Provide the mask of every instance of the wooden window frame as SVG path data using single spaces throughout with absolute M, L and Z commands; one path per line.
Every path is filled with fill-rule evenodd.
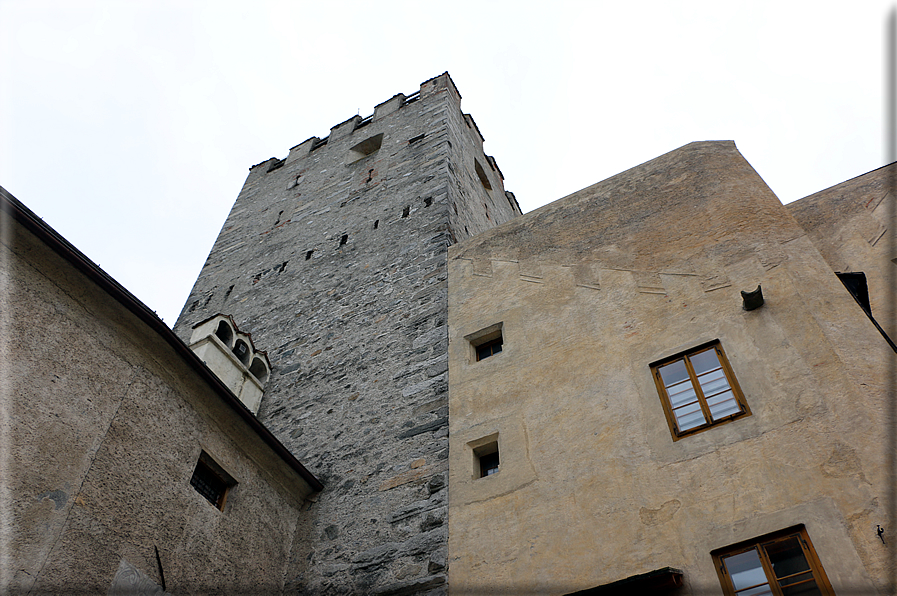
M 476 360 L 480 361 L 502 352 L 503 340 L 501 336 L 499 337 L 475 346 L 474 346 L 476 353 Z M 488 354 L 484 353 L 488 349 Z M 496 346 L 499 349 L 496 351 Z
M 714 340 L 650 364 L 651 371 L 664 411 L 672 436 L 674 441 L 732 421 L 736 419 L 751 415 L 751 411 L 740 387 L 719 340 Z M 725 376 L 733 395 L 742 410 L 717 420 L 713 420 L 705 396 L 697 380 L 697 376 L 691 363 L 690 358 L 711 349 L 715 350 Z M 696 395 L 705 420 L 705 424 L 680 432 L 673 409 L 671 401 L 660 373 L 660 369 L 679 360 L 683 360 Z
M 465 336 L 464 338 L 468 343 L 470 347 L 470 362 L 473 363 L 479 362 L 500 354 L 504 351 L 504 336 L 503 323 L 499 322 L 476 332 Z M 489 353 L 484 355 L 481 359 L 481 350 L 489 349 Z M 493 348 L 500 347 L 497 351 Z
M 821 562 L 803 525 L 799 525 L 781 531 L 766 535 L 712 551 L 711 554 L 717 574 L 724 592 L 726 596 L 738 596 L 723 558 L 745 553 L 753 549 L 757 552 L 771 592 L 776 596 L 783 596 L 778 580 L 787 578 L 777 578 L 773 569 L 771 561 L 765 549 L 769 545 L 796 537 L 818 588 L 824 596 L 836 596 L 822 566 Z M 751 588 L 742 588 L 743 592 Z

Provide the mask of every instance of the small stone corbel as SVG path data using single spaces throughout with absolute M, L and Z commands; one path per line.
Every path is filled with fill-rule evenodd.
M 743 300 L 743 309 L 749 311 L 754 310 L 762 306 L 764 302 L 761 286 L 758 284 L 756 290 L 749 292 L 741 291 L 741 295 Z

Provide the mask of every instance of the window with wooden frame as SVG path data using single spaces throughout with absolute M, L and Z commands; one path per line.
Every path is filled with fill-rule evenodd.
M 674 440 L 751 413 L 743 396 L 719 341 L 714 341 L 688 351 L 651 364 L 652 372 Z
M 472 349 L 472 362 L 480 361 L 495 355 L 501 353 L 503 348 L 503 340 L 502 331 L 503 323 L 498 323 L 464 337 L 464 339 L 468 341 Z
M 827 578 L 817 555 L 803 526 L 793 528 L 711 552 L 723 590 L 727 596 L 760 596 L 764 595 L 787 596 L 833 596 L 834 592 Z
M 502 339 L 499 335 L 499 337 L 479 345 L 475 347 L 476 351 L 476 360 L 479 361 L 496 354 L 502 351 L 502 346 L 503 344 Z

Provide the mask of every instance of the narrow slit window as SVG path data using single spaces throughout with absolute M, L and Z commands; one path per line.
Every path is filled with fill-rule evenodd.
M 488 190 L 492 190 L 492 186 L 485 171 L 479 162 L 480 161 L 475 160 L 475 169 L 476 173 L 484 188 Z

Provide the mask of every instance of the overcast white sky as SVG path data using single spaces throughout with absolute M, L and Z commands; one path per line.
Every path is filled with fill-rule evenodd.
M 731 139 L 783 202 L 789 202 L 884 165 L 884 19 L 893 2 L 563 2 L 423 2 L 375 2 L 79 1 L 0 0 L 0 183 L 172 325 L 251 166 L 272 156 L 285 157 L 290 147 L 357 114 L 370 115 L 375 105 L 400 92 L 412 94 L 425 79 L 449 71 L 486 140 L 485 150 L 496 159 L 525 212 L 695 140 Z

